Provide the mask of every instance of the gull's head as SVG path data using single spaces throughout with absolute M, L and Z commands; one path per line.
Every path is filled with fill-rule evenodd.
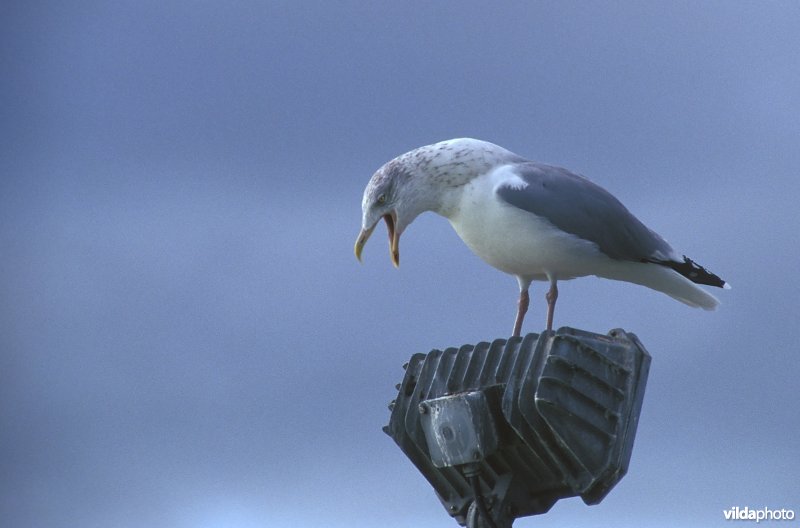
M 441 142 L 415 149 L 388 162 L 373 175 L 364 192 L 362 203 L 362 228 L 354 247 L 355 256 L 360 260 L 363 248 L 379 221 L 383 219 L 388 227 L 390 258 L 395 266 L 399 266 L 399 239 L 406 227 L 423 211 L 434 211 L 447 217 L 452 213 L 465 184 L 499 164 L 521 159 L 508 151 L 490 143 L 468 138 L 460 138 Z
M 370 236 L 381 219 L 385 221 L 387 227 L 389 242 L 390 257 L 395 267 L 399 267 L 399 239 L 404 230 L 420 212 L 418 203 L 415 197 L 415 177 L 407 165 L 399 158 L 391 161 L 382 167 L 373 175 L 365 189 L 362 201 L 362 228 L 355 243 L 354 250 L 356 257 L 360 261 L 363 248 Z

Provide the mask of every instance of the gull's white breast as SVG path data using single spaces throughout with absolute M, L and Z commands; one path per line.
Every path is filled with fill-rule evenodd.
M 502 165 L 483 175 L 477 177 L 453 192 L 460 192 L 460 196 L 455 201 L 456 205 L 447 216 L 456 232 L 473 252 L 490 265 L 507 273 L 530 279 L 543 280 L 550 278 L 567 279 L 594 274 L 598 268 L 608 263 L 608 258 L 600 252 L 595 244 L 559 229 L 546 219 L 511 205 L 499 198 L 495 192 L 500 184 L 526 186 L 525 182 L 515 174 L 510 165 Z

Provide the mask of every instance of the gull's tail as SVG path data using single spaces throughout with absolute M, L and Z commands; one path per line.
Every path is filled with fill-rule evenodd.
M 596 275 L 604 278 L 629 282 L 645 286 L 664 293 L 681 302 L 692 307 L 697 307 L 706 310 L 713 310 L 720 304 L 717 298 L 695 284 L 691 277 L 686 277 L 677 267 L 698 273 L 695 282 L 717 286 L 725 288 L 730 288 L 723 280 L 700 267 L 687 258 L 685 263 L 670 263 L 676 266 L 659 263 L 643 263 L 628 261 L 613 261 Z M 699 274 L 698 269 L 706 275 Z M 714 283 L 706 282 L 715 279 Z

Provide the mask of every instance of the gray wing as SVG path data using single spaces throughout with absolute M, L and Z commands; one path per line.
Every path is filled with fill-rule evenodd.
M 514 206 L 544 218 L 560 229 L 596 244 L 603 253 L 616 260 L 645 261 L 658 261 L 673 260 L 676 254 L 666 241 L 648 228 L 627 210 L 625 206 L 606 190 L 583 177 L 562 168 L 531 162 L 523 162 L 514 166 L 516 174 L 528 185 L 522 189 L 511 184 L 501 186 L 495 191 L 500 199 Z

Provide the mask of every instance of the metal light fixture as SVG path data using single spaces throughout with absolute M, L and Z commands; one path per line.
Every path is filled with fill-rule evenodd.
M 509 528 L 515 518 L 547 512 L 558 499 L 580 495 L 586 504 L 598 504 L 627 471 L 651 359 L 635 335 L 617 329 L 602 335 L 564 327 L 556 331 L 470 345 L 411 356 L 397 398 L 389 405 L 392 410 L 389 424 L 384 428 L 433 487 L 446 510 L 459 524 L 474 528 Z

